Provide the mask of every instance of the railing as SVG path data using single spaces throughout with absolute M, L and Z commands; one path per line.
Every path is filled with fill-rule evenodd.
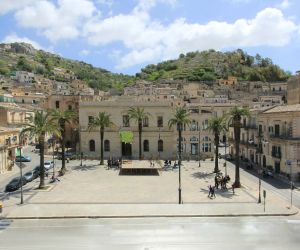
M 276 151 L 272 151 L 272 155 L 271 153 L 272 157 L 276 158 L 281 159 L 281 152 L 279 151 L 280 152 Z
M 244 125 L 244 129 L 257 129 L 257 125 L 253 124 L 249 124 L 245 126 Z
M 300 137 L 293 137 L 292 135 L 284 134 L 279 134 L 281 135 L 277 134 L 270 134 L 269 137 L 273 139 L 277 139 L 288 140 L 300 140 Z

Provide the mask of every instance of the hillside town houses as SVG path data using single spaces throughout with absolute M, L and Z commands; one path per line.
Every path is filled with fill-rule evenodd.
M 138 127 L 136 122 L 129 119 L 128 110 L 132 107 L 142 107 L 149 113 L 149 117 L 143 121 L 142 150 L 142 158 L 147 159 L 177 159 L 178 143 L 176 128 L 169 128 L 168 122 L 177 107 L 183 107 L 189 111 L 192 125 L 183 128 L 183 141 L 182 150 L 184 160 L 196 160 L 214 157 L 214 135 L 207 130 L 209 119 L 226 115 L 233 106 L 249 107 L 252 116 L 243 118 L 241 132 L 241 146 L 240 155 L 241 159 L 258 168 L 272 170 L 276 174 L 300 179 L 300 76 L 299 72 L 286 82 L 273 83 L 253 82 L 239 82 L 236 77 L 229 77 L 210 84 L 202 82 L 187 82 L 176 80 L 156 82 L 138 81 L 133 85 L 125 87 L 121 95 L 103 91 L 96 91 L 88 86 L 85 82 L 76 78 L 73 72 L 55 67 L 56 80 L 51 80 L 42 76 L 26 72 L 16 72 L 10 77 L 1 77 L 0 102 L 0 173 L 10 170 L 15 154 L 15 148 L 19 141 L 19 133 L 28 116 L 33 115 L 35 110 L 43 110 L 58 109 L 62 111 L 67 110 L 75 110 L 79 115 L 79 123 L 67 124 L 66 131 L 66 146 L 78 154 L 82 153 L 85 157 L 98 158 L 100 150 L 99 128 L 91 130 L 88 129 L 89 122 L 101 112 L 106 112 L 110 114 L 113 125 L 105 129 L 104 140 L 104 158 L 108 159 L 112 157 L 138 159 Z M 234 155 L 234 149 L 231 142 L 234 138 L 231 126 L 227 134 L 221 135 L 221 139 L 228 147 L 228 152 Z M 122 143 L 122 137 L 125 133 L 133 135 L 130 143 Z

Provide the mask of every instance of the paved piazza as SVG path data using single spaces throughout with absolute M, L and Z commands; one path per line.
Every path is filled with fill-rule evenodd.
M 30 191 L 26 196 L 26 203 L 178 203 L 178 168 L 173 170 L 161 170 L 158 175 L 119 175 L 119 170 L 113 169 L 108 170 L 106 166 L 99 166 L 99 161 L 84 161 L 84 166 L 80 167 L 78 161 L 72 161 L 67 165 L 70 171 L 64 176 L 59 178 L 61 181 L 54 184 L 52 189 L 46 192 L 39 192 L 35 190 Z M 214 174 L 212 172 L 214 165 L 212 161 L 201 162 L 201 168 L 198 167 L 198 162 L 193 161 L 189 162 L 183 162 L 182 173 L 182 194 L 184 203 L 215 202 L 236 202 L 255 203 L 256 200 L 250 187 L 246 187 L 237 190 L 234 196 L 231 190 L 217 190 L 215 199 L 208 198 L 208 187 L 210 184 L 214 185 Z M 233 177 L 233 165 L 227 172 Z M 134 164 L 151 164 L 147 161 L 138 162 Z M 222 159 L 220 166 L 223 165 Z M 159 165 L 159 162 L 154 163 Z

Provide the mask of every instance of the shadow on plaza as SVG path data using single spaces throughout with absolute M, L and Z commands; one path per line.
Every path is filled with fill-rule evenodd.
M 193 177 L 199 179 L 205 179 L 210 178 L 214 176 L 214 174 L 212 171 L 211 173 L 205 172 L 196 172 L 190 175 Z
M 77 171 L 85 171 L 94 170 L 98 168 L 99 168 L 100 165 L 98 164 L 88 164 L 90 165 L 83 164 L 82 166 L 78 165 L 79 166 L 75 166 L 71 169 Z

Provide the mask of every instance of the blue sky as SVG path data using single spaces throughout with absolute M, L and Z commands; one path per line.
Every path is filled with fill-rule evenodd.
M 19 41 L 30 42 L 36 47 L 55 53 L 67 58 L 79 60 L 119 73 L 132 74 L 139 72 L 141 68 L 148 64 L 176 58 L 182 53 L 199 50 L 214 49 L 224 51 L 228 51 L 240 48 L 253 55 L 258 53 L 265 57 L 269 57 L 284 69 L 293 72 L 300 69 L 299 61 L 300 49 L 300 1 L 295 0 L 163 0 L 0 0 L 0 42 L 12 42 Z

